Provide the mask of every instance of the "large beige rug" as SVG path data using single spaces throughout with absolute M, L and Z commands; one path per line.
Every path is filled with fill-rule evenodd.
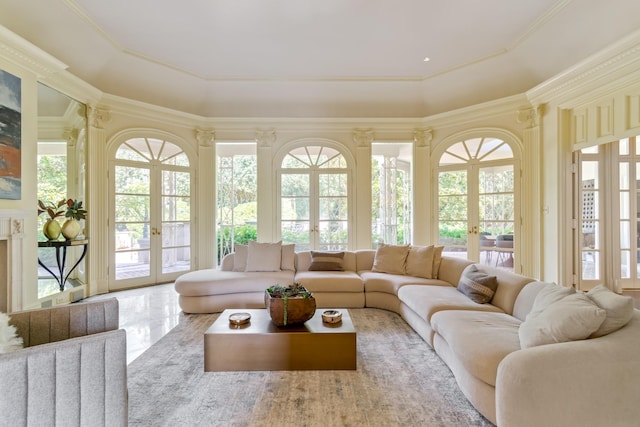
M 203 367 L 203 334 L 218 315 L 184 315 L 178 326 L 129 365 L 129 421 L 132 426 L 291 426 L 301 427 L 324 426 L 492 426 L 489 422 L 476 411 L 459 390 L 450 371 L 427 344 L 397 314 L 377 309 L 349 310 L 358 334 L 358 371 L 231 372 L 205 373 Z

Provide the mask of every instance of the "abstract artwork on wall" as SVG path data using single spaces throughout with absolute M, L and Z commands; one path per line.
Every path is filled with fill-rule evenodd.
M 0 69 L 0 199 L 10 199 L 19 200 L 21 196 L 21 82 L 19 78 Z

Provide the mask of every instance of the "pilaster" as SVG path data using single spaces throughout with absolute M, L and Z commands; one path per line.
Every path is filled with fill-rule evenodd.
M 215 132 L 210 129 L 195 129 L 195 137 L 198 143 L 197 178 L 196 193 L 197 197 L 192 197 L 192 208 L 196 213 L 197 221 L 192 217 L 192 238 L 198 251 L 192 259 L 193 269 L 215 268 L 217 264 L 216 226 L 217 220 L 216 197 L 216 165 Z
M 413 228 L 412 242 L 417 245 L 424 245 L 435 243 L 433 234 L 432 225 L 436 223 L 431 207 L 431 203 L 433 195 L 432 186 L 433 188 L 431 157 L 431 145 L 433 138 L 433 130 L 430 128 L 414 130 L 413 165 L 412 182 L 413 180 L 413 216 L 412 220 Z
M 276 131 L 273 129 L 260 130 L 255 131 L 255 140 L 257 144 L 257 208 L 258 212 L 257 217 L 257 240 L 267 242 L 274 241 L 277 237 L 276 217 L 278 217 L 275 210 L 276 180 L 277 179 L 273 165 L 273 151 L 276 140 Z
M 372 248 L 372 242 L 371 237 L 372 233 L 371 226 L 372 221 L 371 214 L 372 195 L 370 186 L 358 186 L 353 183 L 352 187 L 355 197 L 350 198 L 357 201 L 349 207 L 355 221 L 351 221 L 355 229 L 355 233 L 351 235 L 350 244 L 350 248 Z M 371 164 L 372 146 L 375 135 L 371 129 L 355 129 L 352 134 L 352 138 L 356 145 L 356 171 L 355 183 L 371 183 L 372 177 Z M 356 210 L 355 206 L 361 206 L 361 209 Z

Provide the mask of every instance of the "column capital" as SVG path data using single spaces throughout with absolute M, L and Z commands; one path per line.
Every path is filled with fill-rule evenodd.
M 414 132 L 414 141 L 417 147 L 429 147 L 433 139 L 433 129 L 429 128 L 424 129 L 416 129 Z
M 210 129 L 203 129 L 197 128 L 195 131 L 195 135 L 196 139 L 201 147 L 210 147 L 214 145 L 215 139 L 215 131 Z
M 258 147 L 263 148 L 271 148 L 276 140 L 276 133 L 275 129 L 265 129 L 267 130 L 258 129 L 255 133 L 255 140 L 258 145 Z
M 64 137 L 67 143 L 68 147 L 75 147 L 76 145 L 80 130 L 76 128 L 65 128 L 63 134 Z
M 535 127 L 540 125 L 539 120 L 544 111 L 544 104 L 539 104 L 541 105 L 524 108 L 519 109 L 517 112 L 517 119 L 516 119 L 518 123 L 526 123 L 530 127 Z
M 88 106 L 87 116 L 90 126 L 96 128 L 102 129 L 105 124 L 111 122 L 111 114 L 109 110 L 92 106 Z
M 374 131 L 370 129 L 355 129 L 352 134 L 353 140 L 357 145 L 357 147 L 362 148 L 366 148 L 370 147 L 374 139 Z

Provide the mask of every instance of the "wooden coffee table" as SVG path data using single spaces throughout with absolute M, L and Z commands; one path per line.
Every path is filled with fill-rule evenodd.
M 278 327 L 272 323 L 269 315 L 265 309 L 226 309 L 204 334 L 204 371 L 263 371 L 286 370 L 356 370 L 356 333 L 347 309 L 342 309 L 342 322 L 334 325 L 322 323 L 321 313 L 327 309 L 317 309 L 314 317 L 302 325 Z M 235 326 L 230 324 L 228 318 L 231 313 L 245 312 L 251 314 L 251 322 L 245 325 Z

